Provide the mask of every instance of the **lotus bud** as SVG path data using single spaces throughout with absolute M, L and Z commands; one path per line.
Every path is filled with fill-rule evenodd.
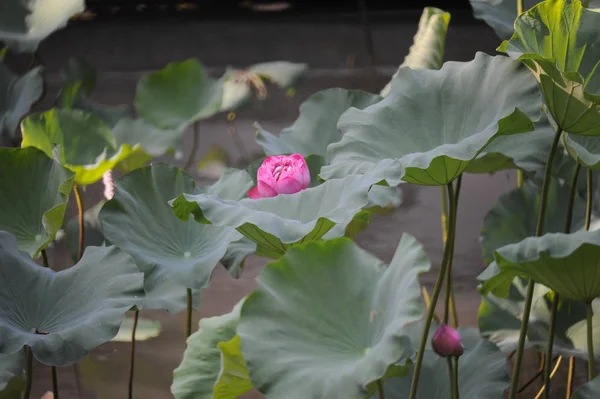
M 458 331 L 444 324 L 442 324 L 435 333 L 432 339 L 432 345 L 435 352 L 442 357 L 460 357 L 464 352 L 464 348 L 463 348 L 460 335 Z
M 115 190 L 114 181 L 112 176 L 112 172 L 113 171 L 109 170 L 108 171 L 104 173 L 102 178 L 104 186 L 104 197 L 108 200 L 112 199 L 114 195 Z
M 253 199 L 262 198 L 273 197 L 280 194 L 294 194 L 306 188 L 310 185 L 310 174 L 308 166 L 302 155 L 298 154 L 293 154 L 288 156 L 284 155 L 274 156 L 267 157 L 259 168 L 257 174 L 257 186 L 248 192 L 248 196 Z

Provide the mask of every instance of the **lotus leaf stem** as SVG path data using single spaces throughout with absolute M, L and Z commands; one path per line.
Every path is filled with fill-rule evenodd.
M 194 162 L 197 150 L 199 137 L 199 124 L 200 123 L 196 122 L 192 124 L 193 128 L 193 138 L 191 150 L 187 160 L 183 168 L 183 170 L 187 172 L 190 169 Z
M 587 340 L 588 362 L 588 381 L 591 381 L 594 377 L 594 364 L 595 360 L 594 355 L 593 332 L 593 311 L 592 304 L 590 301 L 587 305 L 586 313 L 587 325 Z
M 524 11 L 524 0 L 517 0 L 517 16 L 523 13 Z
M 448 238 L 444 250 L 443 258 L 441 263 L 440 268 L 432 294 L 430 306 L 429 305 L 421 337 L 411 384 L 409 399 L 415 399 L 417 394 L 419 379 L 429 332 L 437 303 L 445 278 L 446 273 L 453 250 L 452 250 L 456 228 L 456 210 L 454 190 L 452 183 L 448 183 L 447 186 L 449 202 L 449 225 Z
M 136 332 L 138 324 L 139 316 L 139 311 L 140 310 L 136 309 L 134 315 L 132 330 L 131 337 L 130 360 L 129 380 L 128 387 L 128 398 L 133 399 L 133 385 L 135 362 L 135 356 L 136 336 Z
M 452 287 L 452 269 L 453 263 L 452 263 L 454 252 L 454 244 L 452 247 L 452 252 L 450 256 L 450 263 L 448 266 L 446 284 L 446 292 L 444 314 L 444 324 L 449 324 L 450 314 L 452 317 L 452 328 L 458 328 L 458 317 L 454 294 Z M 446 204 L 446 206 L 442 206 L 442 220 L 443 218 L 442 226 L 444 230 L 443 239 L 444 246 L 447 239 L 447 211 L 446 191 L 442 188 L 443 195 L 442 198 L 443 204 Z M 455 192 L 455 215 L 458 215 L 458 203 L 462 182 L 462 174 L 457 178 Z
M 378 394 L 378 399 L 384 399 L 384 391 L 383 384 L 380 378 L 376 381 Z
M 77 259 L 80 260 L 83 255 L 84 245 L 84 208 L 82 196 L 79 186 L 75 185 L 73 191 L 74 189 L 75 199 L 77 204 L 78 214 L 79 235 L 78 242 L 78 255 Z
M 519 169 L 517 169 L 517 188 L 522 188 L 524 183 L 524 175 L 523 170 Z
M 234 121 L 229 121 L 228 131 L 231 136 L 234 143 L 241 158 L 240 162 L 246 161 L 246 160 L 250 159 L 250 155 L 243 142 L 237 129 Z
M 26 385 L 24 395 L 24 399 L 29 399 L 31 395 L 33 376 L 33 355 L 31 349 L 26 346 L 25 345 L 24 349 L 26 357 Z
M 191 335 L 192 331 L 192 325 L 193 303 L 193 299 L 192 290 L 188 288 L 186 291 L 187 293 L 187 304 L 186 325 L 186 339 Z
M 592 211 L 593 199 L 593 177 L 592 170 L 588 169 L 586 172 L 586 203 L 585 226 L 585 230 L 589 230 L 591 222 Z
M 575 358 L 576 357 L 572 356 L 569 359 L 568 372 L 567 379 L 567 383 L 565 399 L 570 399 L 573 389 L 573 384 L 575 368 Z
M 515 399 L 518 391 L 518 385 L 524 352 L 532 303 L 535 285 L 535 282 L 530 278 L 527 287 L 526 299 L 525 301 L 515 361 L 509 394 L 509 399 Z M 540 206 L 536 229 L 536 236 L 542 236 L 544 229 L 544 224 L 547 205 L 547 200 L 551 178 L 551 174 L 553 161 L 562 133 L 562 129 L 558 128 L 555 133 L 551 148 L 548 154 L 546 163 L 543 183 L 541 193 Z

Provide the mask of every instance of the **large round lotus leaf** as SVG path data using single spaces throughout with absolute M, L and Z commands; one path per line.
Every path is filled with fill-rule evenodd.
M 459 328 L 465 352 L 459 359 L 458 376 L 460 398 L 495 399 L 502 397 L 504 391 L 510 384 L 506 368 L 506 357 L 495 344 L 481 339 L 477 330 L 473 328 L 463 328 Z M 447 359 L 440 357 L 432 351 L 427 351 L 424 356 L 424 361 L 421 371 L 419 388 L 416 398 L 421 399 L 449 399 L 451 392 Z M 412 379 L 412 370 L 414 366 L 411 366 L 409 377 L 388 379 L 384 384 L 384 393 L 386 398 L 408 398 Z
M 597 170 L 600 169 L 600 137 L 592 136 L 581 136 L 565 134 L 562 137 L 564 146 L 572 157 L 580 164 L 589 169 Z
M 370 187 L 378 181 L 370 175 L 355 175 L 340 179 L 330 180 L 316 187 L 303 190 L 295 194 L 258 199 L 244 199 L 237 201 L 227 200 L 214 195 L 202 194 L 196 195 L 184 193 L 171 202 L 175 214 L 183 220 L 188 220 L 191 213 L 198 222 L 234 228 L 258 245 L 256 254 L 276 258 L 283 254 L 290 247 L 299 243 L 319 240 L 325 236 L 330 238 L 343 236 L 346 227 L 360 210 L 368 204 L 369 200 L 368 194 Z
M 3 42 L 15 51 L 35 51 L 41 41 L 57 30 L 66 26 L 69 19 L 74 15 L 85 10 L 85 0 L 3 0 L 0 6 L 0 42 Z
M 510 283 L 510 277 L 520 276 L 530 278 L 536 282 L 545 285 L 565 298 L 588 303 L 600 295 L 600 275 L 597 271 L 597 263 L 600 256 L 600 231 L 580 231 L 572 234 L 556 233 L 548 233 L 540 237 L 529 237 L 516 244 L 510 244 L 498 249 L 495 253 L 496 261 L 499 268 L 499 273 L 490 278 L 490 286 L 494 286 L 494 281 L 498 281 L 500 286 L 497 290 L 506 292 L 506 282 Z
M 502 195 L 486 216 L 483 223 L 480 239 L 484 260 L 488 264 L 494 260 L 494 251 L 506 245 L 517 243 L 528 237 L 534 236 L 536 232 L 536 218 L 531 215 L 539 215 L 540 191 L 534 184 L 528 182 L 521 188 Z M 561 183 L 554 177 L 551 181 L 547 199 L 547 209 L 545 214 L 544 233 L 565 232 L 566 212 L 569 200 L 570 182 Z M 585 215 L 585 201 L 577 196 L 575 200 L 571 231 L 576 231 L 583 227 Z
M 193 179 L 179 169 L 171 165 L 160 163 L 138 169 L 123 176 L 115 182 L 115 196 L 103 206 L 99 216 L 106 238 L 132 256 L 140 269 L 145 273 L 145 286 L 148 297 L 156 304 L 155 290 L 161 290 L 163 284 L 168 283 L 182 295 L 181 308 L 185 307 L 185 288 L 200 289 L 209 282 L 213 269 L 225 254 L 229 243 L 239 238 L 239 234 L 232 228 L 200 224 L 193 220 L 181 221 L 174 214 L 168 202 L 181 193 L 197 193 L 211 189 L 197 187 Z M 240 179 L 228 174 L 222 178 L 220 184 L 227 180 L 234 186 L 237 194 L 228 198 L 240 199 L 252 185 L 250 178 L 245 172 L 239 170 Z M 224 195 L 222 190 L 214 195 Z M 144 307 L 149 308 L 147 302 Z
M 398 363 L 410 360 L 414 352 L 406 325 L 421 319 L 424 309 L 418 276 L 431 268 L 422 247 L 413 236 L 404 234 L 389 267 L 345 238 L 307 244 L 290 250 L 280 259 L 266 266 L 257 279 L 257 288 L 245 301 L 238 330 L 253 385 L 267 397 L 275 399 L 334 398 L 361 399 L 374 392 L 374 382 L 383 377 Z
M 482 335 L 499 346 L 504 353 L 509 353 L 515 350 L 518 342 L 526 294 L 527 281 L 519 277 L 513 280 L 506 299 L 489 294 L 484 297 L 478 311 L 478 325 Z M 561 298 L 556 316 L 554 346 L 554 353 L 566 356 L 576 356 L 587 360 L 586 310 L 585 304 Z M 526 345 L 535 347 L 544 352 L 548 341 L 552 299 L 551 289 L 536 283 L 528 327 L 528 333 Z M 600 328 L 600 314 L 594 314 L 594 324 Z M 593 305 L 595 309 L 600 304 L 600 300 L 594 300 Z M 593 339 L 600 345 L 600 334 Z M 600 354 L 600 348 L 595 346 L 596 353 Z
M 572 399 L 595 399 L 600 397 L 600 376 L 598 376 L 591 381 L 585 384 L 580 388 L 573 394 Z
M 541 109 L 541 98 L 535 80 L 527 70 L 507 57 L 499 56 L 494 57 L 478 52 L 475 59 L 469 62 L 448 62 L 439 70 L 414 70 L 403 67 L 392 83 L 392 93 L 383 100 L 362 110 L 350 109 L 339 119 L 338 126 L 344 134 L 341 141 L 328 146 L 327 153 L 331 164 L 323 168 L 320 175 L 325 179 L 344 176 L 357 170 L 365 171 L 379 168 L 381 160 L 398 160 L 404 169 L 402 179 L 409 182 L 425 185 L 444 185 L 457 178 L 496 136 L 515 134 L 535 130 L 530 117 L 537 120 Z M 397 183 L 395 173 L 383 173 L 391 186 Z
M 168 64 L 164 69 L 144 75 L 138 82 L 135 99 L 135 105 L 139 116 L 157 127 L 164 129 L 184 128 L 194 122 L 209 117 L 220 111 L 222 92 L 222 82 L 211 78 L 206 72 L 201 63 L 193 58 L 185 61 Z
M 418 27 L 408 54 L 400 66 L 397 72 L 393 75 L 392 80 L 398 75 L 400 69 L 404 67 L 408 67 L 412 69 L 439 69 L 442 67 L 445 50 L 446 35 L 451 16 L 450 14 L 434 7 L 425 7 L 421 16 Z M 381 96 L 388 96 L 391 91 L 391 80 L 381 92 Z
M 4 398 L 3 394 L 5 389 L 10 386 L 12 380 L 22 378 L 24 374 L 25 358 L 23 351 L 19 351 L 9 355 L 0 355 L 0 398 Z M 18 394 L 17 398 L 21 398 Z M 9 397 L 5 398 L 9 399 Z
M 236 333 L 237 326 L 239 322 L 242 299 L 233 309 L 230 313 L 215 317 L 201 319 L 198 330 L 188 338 L 186 348 L 182 362 L 173 372 L 173 383 L 171 387 L 171 391 L 176 399 L 235 399 L 252 388 L 243 356 L 240 351 L 240 343 Z
M 115 247 L 101 248 L 92 246 L 86 250 L 81 260 L 73 267 L 64 271 L 54 272 L 37 264 L 25 253 L 18 251 L 15 238 L 7 232 L 0 232 L 0 336 L 0 354 L 11 354 L 21 350 L 26 345 L 30 347 L 35 357 L 41 362 L 48 365 L 63 366 L 77 362 L 90 350 L 112 339 L 117 333 L 127 311 L 143 301 L 143 276 L 129 256 Z
M 511 57 L 520 60 L 529 67 L 538 81 L 550 113 L 560 128 L 569 133 L 581 135 L 600 135 L 600 125 L 598 121 L 600 114 L 600 69 L 597 64 L 600 57 L 600 29 L 600 13 L 583 8 L 581 2 L 576 0 L 548 0 L 537 5 L 517 18 L 515 22 L 515 33 L 509 40 L 502 43 L 498 50 L 505 52 Z
M 6 65 L 0 62 L 0 134 L 6 132 L 11 139 L 15 134 L 22 117 L 28 113 L 31 107 L 42 95 L 43 87 L 42 67 L 33 68 L 21 77 L 11 72 Z M 1 6 L 0 4 L 0 14 L 2 14 Z
M 19 250 L 26 252 L 33 258 L 37 258 L 41 250 L 47 247 L 54 239 L 62 224 L 73 182 L 73 174 L 48 157 L 41 151 L 35 148 L 14 149 L 10 148 L 0 148 L 0 210 L 0 230 L 8 231 L 16 237 Z
M 321 91 L 310 96 L 300 107 L 300 115 L 293 125 L 285 129 L 277 136 L 266 131 L 257 124 L 257 143 L 261 145 L 266 155 L 274 155 L 299 153 L 306 157 L 310 155 L 318 155 L 325 156 L 326 149 L 329 144 L 339 141 L 342 137 L 340 132 L 337 128 L 338 119 L 348 108 L 353 107 L 361 110 L 381 100 L 380 96 L 357 90 L 349 90 L 337 88 L 332 88 Z
M 30 115 L 22 123 L 23 140 L 22 147 L 35 147 L 40 149 L 50 157 L 56 158 L 62 165 L 75 172 L 75 183 L 82 185 L 92 184 L 99 180 L 105 172 L 112 169 L 121 161 L 128 157 L 134 149 L 129 145 L 119 145 L 116 141 L 110 128 L 101 120 L 93 115 L 80 110 L 68 109 L 53 109 L 44 113 Z

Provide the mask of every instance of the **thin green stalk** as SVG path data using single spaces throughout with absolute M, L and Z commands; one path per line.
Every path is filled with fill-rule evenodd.
M 24 396 L 24 399 L 29 399 L 31 395 L 33 376 L 33 357 L 31 349 L 27 347 L 24 347 L 25 352 L 26 356 L 26 384 Z
M 579 163 L 574 168 L 570 189 L 564 231 L 565 233 L 570 234 L 573 215 L 574 202 L 577 189 L 577 181 L 581 167 Z M 547 344 L 546 359 L 551 359 L 553 355 L 553 347 L 555 332 L 556 316 L 560 299 L 560 295 L 558 293 L 554 292 L 551 308 L 549 330 L 549 334 Z M 544 369 L 544 376 L 545 388 L 544 395 L 546 399 L 550 399 L 550 390 L 552 365 L 550 361 L 546 361 Z
M 378 394 L 378 399 L 384 399 L 384 390 L 382 381 L 380 379 L 376 381 Z
M 452 358 L 448 357 L 446 359 L 447 361 L 448 371 L 450 383 L 450 387 L 451 399 L 456 399 L 455 395 L 454 382 L 455 384 L 454 377 L 454 367 L 452 362 Z
M 53 399 L 59 399 L 58 380 L 57 370 L 56 366 L 51 366 L 52 381 L 53 389 L 53 395 L 54 395 Z
M 524 11 L 524 0 L 517 0 L 517 15 L 519 15 L 523 13 Z
M 460 398 L 459 389 L 458 377 L 459 369 L 459 357 L 454 357 L 452 358 L 453 364 L 453 381 L 452 385 L 453 389 L 453 394 L 452 398 L 454 399 L 458 399 Z
M 187 172 L 190 169 L 194 162 L 197 150 L 199 137 L 199 124 L 200 123 L 196 122 L 192 124 L 193 128 L 193 137 L 191 150 L 187 160 L 184 166 L 183 170 Z
M 79 237 L 78 244 L 78 260 L 80 260 L 83 255 L 84 245 L 84 208 L 82 196 L 80 191 L 79 186 L 75 185 L 73 189 L 74 191 L 78 212 Z
M 57 371 L 56 366 L 51 366 L 52 383 L 53 389 L 54 399 L 58 399 L 59 397 L 58 382 Z M 43 263 L 43 266 L 49 269 L 50 269 L 48 258 L 45 248 L 41 250 L 41 254 Z
M 193 305 L 193 301 L 192 290 L 188 288 L 186 291 L 187 291 L 187 305 L 186 326 L 186 339 L 191 335 L 192 331 L 192 323 Z
M 447 273 L 445 293 L 444 323 L 449 325 L 450 314 L 452 317 L 452 324 L 453 328 L 458 328 L 458 317 L 452 284 L 453 254 L 454 256 L 454 244 L 452 247 L 452 252 L 450 255 L 450 263 L 448 267 Z M 443 195 L 442 198 L 443 203 L 442 210 L 442 226 L 444 230 L 443 238 L 444 245 L 447 238 L 447 232 L 448 228 L 447 223 L 447 199 L 446 191 L 442 188 Z M 458 215 L 458 204 L 462 182 L 462 174 L 456 179 L 455 198 L 455 215 Z M 446 223 L 444 225 L 444 219 Z
M 135 362 L 136 333 L 138 324 L 139 316 L 139 310 L 135 309 L 134 318 L 133 322 L 131 339 L 130 358 L 129 382 L 128 385 L 128 398 L 133 399 L 133 385 Z
M 452 183 L 447 184 L 449 203 L 449 221 L 448 238 L 444 250 L 443 258 L 432 294 L 431 300 L 425 320 L 424 328 L 423 329 L 411 384 L 409 399 L 415 399 L 417 394 L 421 368 L 423 361 L 425 349 L 432 321 L 439 296 L 444 282 L 447 269 L 450 262 L 456 227 L 456 211 L 454 189 Z
M 593 175 L 591 169 L 587 169 L 586 174 L 586 203 L 585 226 L 585 230 L 589 230 L 591 222 L 592 211 L 593 199 Z
M 594 361 L 595 363 L 594 355 L 593 332 L 593 309 L 590 301 L 587 305 L 586 320 L 587 318 L 587 340 L 588 362 L 588 381 L 591 381 L 594 377 Z
M 524 174 L 523 170 L 519 169 L 517 169 L 517 188 L 522 188 L 524 183 Z
M 234 121 L 233 120 L 229 122 L 228 130 L 232 138 L 235 145 L 240 156 L 240 162 L 244 162 L 250 159 L 250 155 L 243 142 L 238 132 Z
M 527 334 L 530 315 L 535 285 L 534 281 L 529 279 L 526 296 L 521 325 L 519 338 L 514 366 L 509 394 L 509 399 L 515 399 L 518 391 L 518 384 Z M 547 158 L 543 183 L 541 192 L 540 207 L 536 229 L 536 236 L 542 236 L 544 229 L 544 224 L 547 205 L 547 200 L 551 177 L 552 164 L 562 132 L 559 127 L 555 133 L 552 145 Z

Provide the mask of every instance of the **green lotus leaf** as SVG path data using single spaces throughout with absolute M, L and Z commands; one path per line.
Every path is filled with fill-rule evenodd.
M 150 320 L 139 317 L 136 328 L 136 335 L 135 337 L 136 341 L 143 341 L 160 336 L 161 327 L 159 322 L 152 320 Z M 121 325 L 117 334 L 111 341 L 114 342 L 132 342 L 132 337 L 133 327 L 134 321 L 132 317 L 126 317 Z
M 482 335 L 499 346 L 504 353 L 510 353 L 516 349 L 519 336 L 526 295 L 527 281 L 517 276 L 510 284 L 508 296 L 503 298 L 489 294 L 484 297 L 478 311 L 478 325 Z M 566 356 L 575 356 L 587 360 L 586 304 L 561 298 L 556 316 L 555 326 L 554 353 Z M 540 284 L 536 284 L 534 294 L 528 326 L 527 347 L 535 347 L 545 352 L 548 339 L 552 300 L 552 290 Z M 600 323 L 600 314 L 594 314 L 594 325 Z M 592 303 L 595 308 L 600 304 L 600 300 L 596 300 Z M 600 345 L 600 336 L 593 339 Z M 597 353 L 600 353 L 600 348 L 595 347 Z
M 183 220 L 188 220 L 190 213 L 199 223 L 209 223 L 213 225 L 235 228 L 243 235 L 257 244 L 257 255 L 277 258 L 295 244 L 342 236 L 346 227 L 357 213 L 369 202 L 368 192 L 371 186 L 378 182 L 370 175 L 360 176 L 356 175 L 328 181 L 316 187 L 303 190 L 295 194 L 258 199 L 246 198 L 238 201 L 226 200 L 214 195 L 201 194 L 197 195 L 185 193 L 173 200 L 172 205 L 175 214 Z
M 50 157 L 55 159 L 62 165 L 75 172 L 75 183 L 81 185 L 88 185 L 100 180 L 104 173 L 112 169 L 120 162 L 128 157 L 136 149 L 127 144 L 119 145 L 116 141 L 111 130 L 102 120 L 84 111 L 71 109 L 53 109 L 43 113 L 30 115 L 22 123 L 23 138 L 22 147 L 35 147 L 40 149 Z
M 600 397 L 600 376 L 598 376 L 591 381 L 585 384 L 580 388 L 573 394 L 572 399 L 594 399 Z
M 537 120 L 541 109 L 541 98 L 535 81 L 527 70 L 507 57 L 477 53 L 474 60 L 466 63 L 458 62 L 448 62 L 439 70 L 414 70 L 402 67 L 392 84 L 392 93 L 382 101 L 362 110 L 350 109 L 339 120 L 338 127 L 344 134 L 341 140 L 328 146 L 327 152 L 331 165 L 324 166 L 320 175 L 325 180 L 353 173 L 381 169 L 382 161 L 397 161 L 402 167 L 402 180 L 423 185 L 444 185 L 457 178 L 496 136 L 509 135 L 535 130 L 530 117 Z M 398 184 L 398 169 L 382 173 L 390 186 Z
M 223 90 L 221 81 L 209 77 L 201 63 L 193 58 L 185 61 L 168 64 L 164 69 L 144 75 L 138 83 L 135 98 L 135 104 L 139 117 L 161 129 L 182 129 L 199 120 L 208 118 L 220 111 Z
M 0 309 L 0 354 L 12 354 L 21 350 L 26 345 L 30 347 L 35 357 L 41 362 L 48 365 L 63 366 L 77 362 L 90 350 L 112 339 L 117 333 L 127 311 L 143 301 L 143 276 L 128 255 L 114 247 L 105 248 L 89 247 L 78 264 L 67 270 L 56 272 L 39 266 L 26 254 L 17 250 L 15 237 L 5 232 L 0 232 L 0 295 L 3 305 Z
M 20 375 L 14 377 L 9 381 L 4 390 L 0 392 L 0 399 L 22 399 L 22 394 L 25 389 L 26 385 L 26 378 L 24 375 Z
M 496 137 L 469 165 L 465 171 L 469 173 L 491 173 L 506 169 L 519 169 L 525 172 L 530 178 L 543 177 L 548 154 L 550 150 L 554 136 L 554 131 L 547 119 L 543 116 L 541 121 L 535 123 L 535 131 L 517 135 L 503 136 Z
M 0 148 L 0 168 L 3 172 L 0 181 L 0 207 L 2 211 L 0 215 L 0 230 L 8 231 L 16 237 L 19 250 L 26 252 L 35 259 L 39 256 L 41 250 L 46 248 L 54 239 L 62 225 L 73 182 L 73 174 L 48 157 L 41 151 L 35 148 Z
M 518 15 L 517 10 L 517 1 L 511 0 L 470 0 L 474 16 L 477 19 L 484 20 L 489 26 L 493 28 L 497 35 L 503 40 L 509 39 L 514 33 L 514 22 Z M 524 10 L 526 10 L 541 2 L 540 0 L 523 0 Z
M 493 343 L 481 339 L 476 329 L 461 327 L 459 330 L 465 352 L 459 359 L 458 381 L 460 397 L 466 398 L 489 399 L 496 399 L 502 396 L 504 391 L 510 384 L 506 369 L 506 357 Z M 448 399 L 451 389 L 448 373 L 448 366 L 447 359 L 440 357 L 432 351 L 427 351 L 424 356 L 424 361 L 421 371 L 419 388 L 416 398 L 421 399 Z M 409 378 L 390 378 L 384 384 L 385 397 L 396 398 L 403 398 L 408 397 L 412 378 L 412 366 Z
M 252 65 L 247 71 L 269 81 L 284 89 L 286 89 L 292 86 L 305 74 L 308 69 L 308 64 L 294 63 L 283 61 L 276 61 L 274 62 L 269 62 Z
M 539 215 L 540 192 L 535 185 L 528 182 L 522 188 L 513 190 L 501 196 L 497 202 L 487 214 L 483 223 L 480 239 L 484 259 L 487 265 L 494 260 L 494 251 L 506 245 L 518 243 L 528 237 L 535 236 L 536 228 L 536 219 L 531 215 Z M 565 232 L 566 215 L 564 211 L 568 208 L 570 186 L 570 182 L 562 183 L 556 178 L 551 179 L 547 200 L 547 209 L 545 214 L 544 233 Z M 574 207 L 571 231 L 579 230 L 584 226 L 585 210 L 585 201 L 576 196 Z
M 329 144 L 339 141 L 342 137 L 337 125 L 338 120 L 345 111 L 353 107 L 361 110 L 381 100 L 380 96 L 357 90 L 349 90 L 337 88 L 332 88 L 321 91 L 310 96 L 300 107 L 300 115 L 293 125 L 282 130 L 278 137 L 266 131 L 256 124 L 257 132 L 256 142 L 262 147 L 266 155 L 274 155 L 299 153 L 306 157 L 310 155 L 318 155 L 325 156 L 326 149 Z
M 241 237 L 233 228 L 199 224 L 192 220 L 183 222 L 175 216 L 168 202 L 182 192 L 197 193 L 211 189 L 197 187 L 193 179 L 179 169 L 171 165 L 159 163 L 132 171 L 115 181 L 115 196 L 103 206 L 99 216 L 106 238 L 132 256 L 140 269 L 145 275 L 145 289 L 149 299 L 144 305 L 145 309 L 155 308 L 176 311 L 186 307 L 186 288 L 198 290 L 208 284 L 214 268 L 226 253 L 229 243 Z M 163 284 L 169 284 L 170 288 L 178 290 L 180 299 L 178 307 L 174 308 L 171 300 L 163 305 L 155 293 L 165 294 Z M 237 196 L 232 198 L 238 199 L 248 191 L 243 186 L 237 185 Z
M 600 169 L 600 137 L 592 136 L 580 136 L 567 134 L 563 134 L 562 141 L 569 154 L 574 158 L 576 162 L 589 169 L 597 170 Z
M 40 43 L 53 32 L 66 26 L 69 19 L 74 15 L 85 10 L 85 0 L 5 0 L 0 6 L 0 42 L 4 42 L 8 47 L 15 51 L 26 51 L 31 52 L 35 51 Z
M 408 67 L 412 69 L 439 69 L 442 67 L 445 49 L 446 34 L 451 17 L 450 13 L 445 12 L 437 8 L 431 7 L 425 7 L 420 19 L 417 32 L 414 38 L 408 54 L 399 68 Z M 381 96 L 386 97 L 391 91 L 391 80 L 381 92 Z M 393 75 L 392 80 L 398 75 L 399 70 Z
M 228 271 L 231 276 L 235 278 L 240 278 L 244 268 L 246 258 L 250 255 L 255 253 L 257 249 L 257 244 L 245 237 L 243 237 L 230 243 L 225 254 L 221 259 L 220 262 Z
M 510 244 L 496 250 L 495 255 L 500 272 L 495 276 L 491 278 L 490 286 L 494 285 L 493 280 L 506 282 L 509 278 L 518 276 L 530 278 L 536 282 L 545 285 L 565 298 L 575 301 L 590 302 L 600 295 L 600 276 L 597 272 L 597 260 L 600 256 L 600 231 L 580 231 L 572 234 L 556 233 L 548 233 L 540 237 L 529 237 L 516 244 Z M 506 288 L 497 288 L 505 292 Z
M 19 76 L 11 72 L 6 65 L 0 62 L 0 133 L 6 132 L 10 138 L 14 137 L 22 117 L 28 113 L 32 105 L 41 97 L 43 90 L 43 86 L 42 67 L 37 67 L 32 69 L 22 76 Z M 1 6 L 0 7 L 0 15 L 2 13 Z
M 576 0 L 549 0 L 541 3 L 519 16 L 515 22 L 515 33 L 508 41 L 504 41 L 498 50 L 505 52 L 511 57 L 522 61 L 532 72 L 538 81 L 549 111 L 560 128 L 569 133 L 581 135 L 600 135 L 600 125 L 598 121 L 600 114 L 600 69 L 597 64 L 600 57 L 600 46 L 594 45 L 600 41 L 600 13 L 583 8 L 581 2 Z
M 231 312 L 220 316 L 200 319 L 199 329 L 187 339 L 187 345 L 182 362 L 173 372 L 173 383 L 171 387 L 171 391 L 176 399 L 235 399 L 252 388 L 239 347 L 239 337 L 236 338 L 236 330 L 240 317 L 240 310 L 244 300 L 236 304 Z M 236 371 L 246 375 L 246 378 L 240 378 L 240 374 L 236 375 Z
M 19 351 L 9 355 L 0 355 L 0 399 L 7 399 L 20 398 L 20 390 L 18 395 L 12 396 L 5 395 L 5 390 L 10 392 L 11 381 L 24 378 L 25 357 L 23 351 Z
M 252 98 L 252 87 L 249 81 L 244 74 L 244 72 L 229 68 L 221 79 L 223 82 L 223 92 L 220 111 L 233 111 L 238 109 L 247 104 Z
M 282 258 L 267 265 L 257 279 L 257 289 L 245 300 L 237 332 L 242 342 L 242 350 L 247 363 L 253 385 L 267 397 L 275 399 L 318 398 L 340 397 L 361 399 L 374 392 L 375 381 L 383 377 L 396 365 L 410 360 L 414 352 L 408 332 L 403 327 L 420 319 L 424 310 L 418 278 L 420 273 L 429 270 L 430 265 L 422 247 L 413 236 L 404 234 L 389 267 L 345 238 L 310 243 L 291 249 Z

